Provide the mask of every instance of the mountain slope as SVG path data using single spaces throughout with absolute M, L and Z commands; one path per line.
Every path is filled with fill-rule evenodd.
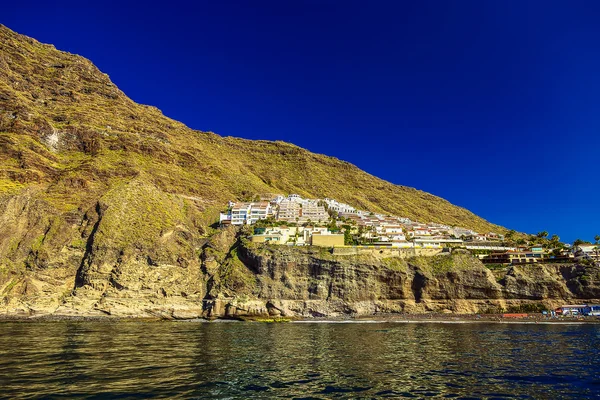
M 89 61 L 16 33 L 0 24 L 0 298 L 27 296 L 59 302 L 75 288 L 93 289 L 101 295 L 123 270 L 119 266 L 140 264 L 166 267 L 161 279 L 181 279 L 176 287 L 198 287 L 201 273 L 198 250 L 213 231 L 210 226 L 227 201 L 268 193 L 296 193 L 309 197 L 331 197 L 360 208 L 390 213 L 421 221 L 430 221 L 462 226 L 484 232 L 502 229 L 436 196 L 411 188 L 394 185 L 366 173 L 346 162 L 310 152 L 288 143 L 244 140 L 193 130 L 163 115 L 157 108 L 134 103 Z M 147 276 L 139 279 L 160 279 Z
M 0 26 L 0 106 L 2 111 L 0 122 L 3 148 L 1 163 L 5 167 L 3 191 L 16 190 L 14 182 L 50 184 L 50 193 L 70 195 L 69 185 L 109 185 L 114 177 L 127 179 L 144 174 L 164 191 L 200 196 L 209 204 L 219 207 L 229 200 L 259 193 L 279 192 L 286 193 L 294 192 L 311 197 L 333 197 L 363 208 L 385 211 L 424 221 L 435 221 L 462 225 L 483 231 L 497 228 L 464 209 L 453 206 L 442 199 L 414 189 L 391 184 L 363 172 L 349 164 L 330 157 L 314 154 L 288 143 L 243 140 L 192 130 L 162 115 L 156 108 L 136 104 L 128 98 L 86 59 L 60 51 L 13 32 Z

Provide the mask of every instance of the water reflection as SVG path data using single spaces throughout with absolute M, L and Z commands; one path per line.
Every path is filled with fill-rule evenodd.
M 0 322 L 0 397 L 15 398 L 55 397 L 112 398 L 369 398 L 377 397 L 403 398 L 512 398 L 600 397 L 600 327 L 585 325 L 561 326 L 549 325 L 453 324 L 271 324 L 249 323 L 190 323 Z

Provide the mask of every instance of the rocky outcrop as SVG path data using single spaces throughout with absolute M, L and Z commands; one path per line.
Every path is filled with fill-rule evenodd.
M 457 251 L 450 255 L 404 259 L 394 258 L 381 258 L 376 255 L 355 257 L 333 256 L 322 249 L 301 248 L 261 247 L 250 244 L 242 248 L 242 258 L 248 267 L 256 273 L 258 282 L 256 297 L 264 299 L 264 307 L 272 314 L 311 316 L 352 314 L 357 315 L 396 312 L 418 313 L 423 312 L 446 312 L 467 313 L 505 310 L 510 309 L 533 309 L 540 306 L 554 307 L 566 301 L 597 301 L 600 297 L 600 269 L 596 266 L 570 265 L 536 265 L 514 266 L 495 274 L 467 252 Z M 237 307 L 235 311 L 243 313 L 246 309 Z
M 158 247 L 145 247 L 139 239 L 133 249 L 115 234 L 104 237 L 101 233 L 112 216 L 101 202 L 86 215 L 79 228 L 86 239 L 77 252 L 68 243 L 60 251 L 46 255 L 44 263 L 34 262 L 19 275 L 3 275 L 0 284 L 0 311 L 6 315 L 47 315 L 143 317 L 176 319 L 260 316 L 317 317 L 361 316 L 388 313 L 416 313 L 437 312 L 456 313 L 497 312 L 503 310 L 531 310 L 541 307 L 554 307 L 564 302 L 583 301 L 597 302 L 600 297 L 600 267 L 585 265 L 539 265 L 516 266 L 492 272 L 467 252 L 458 250 L 450 254 L 425 257 L 398 258 L 377 253 L 356 255 L 335 255 L 326 248 L 258 245 L 248 242 L 240 231 L 234 228 L 220 229 L 209 238 L 203 238 L 186 231 L 184 224 L 176 231 L 167 231 L 157 238 Z M 47 240 L 58 240 L 58 233 Z M 77 267 L 70 264 L 79 259 Z

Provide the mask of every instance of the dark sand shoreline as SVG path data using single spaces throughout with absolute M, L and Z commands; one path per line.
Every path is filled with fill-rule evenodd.
M 99 322 L 108 323 L 131 322 L 199 322 L 204 323 L 235 322 L 291 323 L 475 323 L 532 324 L 600 324 L 600 317 L 596 316 L 584 317 L 568 317 L 564 316 L 550 317 L 539 314 L 530 314 L 526 317 L 504 317 L 500 314 L 389 314 L 362 316 L 317 317 L 313 318 L 297 317 L 260 317 L 238 318 L 222 318 L 210 319 L 206 318 L 186 319 L 176 319 L 141 317 L 97 316 L 50 315 L 0 315 L 0 323 L 5 322 Z

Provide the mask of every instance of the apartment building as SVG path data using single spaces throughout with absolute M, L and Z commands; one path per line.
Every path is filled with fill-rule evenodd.
M 261 202 L 235 202 L 230 204 L 230 208 L 227 213 L 220 213 L 220 223 L 227 226 L 228 224 L 235 225 L 254 224 L 261 219 L 265 219 L 273 214 L 271 204 L 267 201 L 263 201 Z
M 325 209 L 325 207 L 317 204 L 318 203 L 310 202 L 312 203 L 307 203 L 303 205 L 301 209 L 300 222 L 304 223 L 308 221 L 315 222 L 325 222 L 329 220 L 329 215 Z
M 301 212 L 301 207 L 300 203 L 294 200 L 289 199 L 285 199 L 280 202 L 279 207 L 277 214 L 277 220 L 281 221 L 292 222 L 297 222 L 300 220 Z

